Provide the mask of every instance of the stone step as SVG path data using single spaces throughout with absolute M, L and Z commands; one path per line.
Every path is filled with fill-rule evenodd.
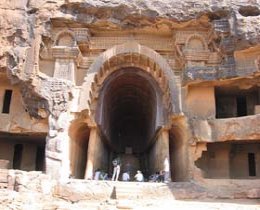
M 115 187 L 116 198 L 119 199 L 126 199 L 133 198 L 131 199 L 139 198 L 143 196 L 142 187 L 143 186 L 139 184 L 134 182 L 121 182 L 123 183 L 118 183 Z

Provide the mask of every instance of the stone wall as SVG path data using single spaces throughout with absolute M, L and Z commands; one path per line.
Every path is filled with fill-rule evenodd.
M 185 101 L 186 109 L 185 111 L 190 118 L 194 118 L 205 119 L 215 118 L 216 109 L 215 100 L 215 92 L 214 87 L 204 87 L 196 86 L 194 87 L 189 87 L 186 96 Z

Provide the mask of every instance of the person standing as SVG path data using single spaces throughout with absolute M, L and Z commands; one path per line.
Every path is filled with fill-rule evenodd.
M 118 181 L 119 176 L 120 172 L 120 162 L 119 158 L 117 158 L 112 161 L 113 166 L 113 170 L 112 181 Z
M 170 167 L 168 158 L 166 157 L 164 160 L 164 171 L 163 169 L 164 173 L 164 182 L 166 182 L 166 183 L 170 181 Z

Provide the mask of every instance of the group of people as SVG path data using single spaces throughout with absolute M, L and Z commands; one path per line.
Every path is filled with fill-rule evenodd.
M 121 159 L 117 158 L 112 161 L 113 166 L 113 170 L 112 181 L 118 181 L 121 169 L 121 168 L 120 164 L 121 166 L 120 160 Z M 134 177 L 135 181 L 139 181 L 140 182 L 144 181 L 144 177 L 141 171 L 139 169 Z M 130 175 L 130 171 L 125 171 L 122 175 L 122 181 L 130 181 L 131 179 Z
M 165 159 L 164 164 L 164 170 L 162 170 L 159 172 L 157 172 L 149 177 L 148 181 L 153 182 L 168 182 L 169 180 L 169 164 L 167 160 L 168 159 Z M 114 181 L 118 181 L 121 170 L 121 165 L 120 160 L 121 159 L 117 158 L 112 161 L 113 168 L 113 172 L 111 180 Z M 95 172 L 93 179 L 96 180 L 109 180 L 108 175 L 108 174 L 98 169 Z M 134 180 L 140 182 L 146 181 L 145 180 L 143 173 L 139 170 L 138 169 L 136 173 L 134 176 Z M 122 173 L 121 181 L 131 181 L 130 171 L 129 170 Z
M 93 179 L 96 180 L 108 180 L 108 174 L 105 172 L 99 169 L 97 169 L 94 174 L 94 175 Z
M 150 177 L 149 175 L 149 182 L 166 182 L 167 178 L 165 177 L 166 175 L 165 171 L 160 170 L 162 171 L 158 172 L 155 172 L 157 173 L 151 175 Z
M 137 170 L 137 172 L 134 177 L 134 180 L 139 182 L 143 182 L 144 181 L 144 177 L 141 171 L 139 170 Z M 130 175 L 130 173 L 131 172 L 127 171 L 123 173 L 122 176 L 122 181 L 129 181 L 131 180 Z

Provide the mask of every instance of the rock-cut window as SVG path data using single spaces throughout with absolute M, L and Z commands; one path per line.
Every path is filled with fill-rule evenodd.
M 7 115 L 10 111 L 10 109 L 12 94 L 12 90 L 5 90 L 4 99 L 3 104 L 2 113 L 7 113 Z

